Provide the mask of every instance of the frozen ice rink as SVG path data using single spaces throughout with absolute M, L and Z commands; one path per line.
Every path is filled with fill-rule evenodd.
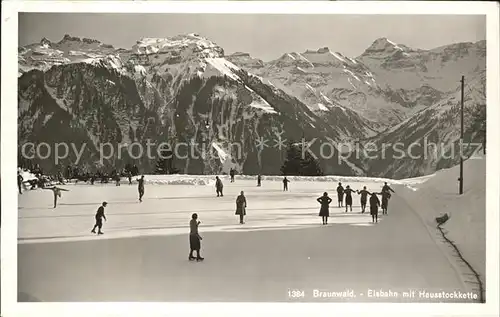
M 89 185 L 83 184 L 60 186 L 71 191 L 61 193 L 57 208 L 53 209 L 53 193 L 48 190 L 40 190 L 28 191 L 19 196 L 19 228 L 18 235 L 20 243 L 28 243 L 58 241 L 71 241 L 155 235 L 187 234 L 192 213 L 197 212 L 202 223 L 200 227 L 200 232 L 227 231 L 243 231 L 273 229 L 289 229 L 321 226 L 321 219 L 318 215 L 320 206 L 315 200 L 326 190 L 332 199 L 329 223 L 362 226 L 371 226 L 371 217 L 368 212 L 361 214 L 360 199 L 358 194 L 353 194 L 353 211 L 346 213 L 344 208 L 338 208 L 336 189 L 337 183 L 301 181 L 289 183 L 289 191 L 284 192 L 280 181 L 263 181 L 262 187 L 257 187 L 254 180 L 236 180 L 233 184 L 225 179 L 224 197 L 216 197 L 214 185 L 169 185 L 147 184 L 142 204 L 138 200 L 137 184 L 116 186 L 114 183 Z M 103 228 L 104 235 L 96 238 L 89 232 L 94 224 L 94 216 L 97 209 L 103 201 L 107 201 L 106 215 L 108 219 Z M 240 191 L 244 191 L 248 205 L 245 225 L 240 225 L 235 214 L 235 200 Z M 342 183 L 360 191 L 366 185 L 368 190 L 380 191 L 383 183 L 367 182 Z
M 165 180 L 146 175 L 154 184 L 146 184 L 144 202 L 138 203 L 137 184 L 64 185 L 70 192 L 63 192 L 57 208 L 52 208 L 52 192 L 44 190 L 28 191 L 19 197 L 18 300 L 23 301 L 228 301 L 232 302 L 265 301 L 396 302 L 474 302 L 470 299 L 440 300 L 418 296 L 418 292 L 464 292 L 468 289 L 455 258 L 450 255 L 449 250 L 427 226 L 406 197 L 414 196 L 414 190 L 425 178 L 390 183 L 396 191 L 390 201 L 388 215 L 381 218 L 378 224 L 371 224 L 371 215 L 360 213 L 359 195 L 354 195 L 352 213 L 337 207 L 336 180 L 321 179 L 305 181 L 292 178 L 288 192 L 284 192 L 279 178 L 264 180 L 261 187 L 257 187 L 255 180 L 238 179 L 232 184 L 224 177 L 224 197 L 217 198 L 212 178 L 206 176 Z M 204 263 L 189 262 L 188 223 L 193 212 L 199 213 Z M 322 226 L 317 199 L 326 190 L 333 199 L 328 226 Z M 102 237 L 91 234 L 96 210 L 103 201 L 108 202 Z M 355 190 L 367 186 L 368 191 L 380 191 L 384 182 L 371 179 L 354 179 L 341 181 Z M 241 226 L 235 212 L 235 198 L 243 190 L 247 198 L 248 210 L 245 224 Z M 303 296 L 291 297 L 289 290 L 303 291 Z M 315 296 L 319 290 L 334 297 Z M 417 293 L 414 297 L 404 297 L 411 289 Z

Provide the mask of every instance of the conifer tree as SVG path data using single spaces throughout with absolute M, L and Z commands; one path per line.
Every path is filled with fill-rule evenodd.
M 298 146 L 291 142 L 288 147 L 284 164 L 281 168 L 281 173 L 284 175 L 309 176 L 322 176 L 323 174 L 320 166 L 318 162 L 311 154 L 306 151 L 303 158 L 302 155 L 302 147 Z

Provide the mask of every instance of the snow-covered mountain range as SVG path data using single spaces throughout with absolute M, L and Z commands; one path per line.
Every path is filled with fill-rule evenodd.
M 19 142 L 64 142 L 88 145 L 82 162 L 95 168 L 100 144 L 106 142 L 128 144 L 135 142 L 143 144 L 148 140 L 173 143 L 186 142 L 203 144 L 218 157 L 176 159 L 175 165 L 184 173 L 215 173 L 235 167 L 244 173 L 278 174 L 286 150 L 278 145 L 279 140 L 319 139 L 310 149 L 317 154 L 322 142 L 334 143 L 373 140 L 380 142 L 392 138 L 408 141 L 407 132 L 422 129 L 426 131 L 438 130 L 440 136 L 456 138 L 454 131 L 457 117 L 434 116 L 455 104 L 460 75 L 477 79 L 468 83 L 468 87 L 478 93 L 470 94 L 468 104 L 484 103 L 485 41 L 455 44 L 430 50 L 413 49 L 384 38 L 378 39 L 360 56 L 352 59 L 326 47 L 301 53 L 286 53 L 274 61 L 266 62 L 242 52 L 226 55 L 222 47 L 200 35 L 192 33 L 168 38 L 142 38 L 130 49 L 116 48 L 93 39 L 78 38 L 67 35 L 57 43 L 44 38 L 39 42 L 18 48 L 19 77 Z M 410 177 L 433 171 L 437 167 L 436 162 L 425 162 L 405 171 L 404 163 L 395 169 L 393 161 L 381 160 L 374 162 L 352 157 L 339 163 L 336 155 L 319 160 L 326 174 Z M 134 160 L 125 154 L 121 159 L 114 158 L 104 164 L 119 167 L 132 160 L 146 173 L 152 172 L 155 162 L 146 158 Z M 268 140 L 266 146 L 256 146 L 257 140 Z M 46 168 L 53 168 L 53 162 L 39 162 Z

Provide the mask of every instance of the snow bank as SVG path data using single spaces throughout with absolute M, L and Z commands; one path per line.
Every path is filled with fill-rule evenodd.
M 459 166 L 439 171 L 432 175 L 415 179 L 412 192 L 408 191 L 398 192 L 413 208 L 422 218 L 428 227 L 435 231 L 437 224 L 434 218 L 447 214 L 451 217 L 442 227 L 447 237 L 454 242 L 464 257 L 480 275 L 484 284 L 486 255 L 486 159 L 472 159 L 464 162 L 464 195 L 458 195 L 458 186 Z M 474 282 L 474 278 L 468 275 L 467 282 Z M 464 274 L 471 274 L 467 269 Z M 440 240 L 438 232 L 435 237 Z M 460 264 L 461 270 L 465 269 Z
M 331 182 L 336 183 L 340 182 L 345 183 L 381 183 L 386 182 L 390 185 L 402 185 L 414 191 L 418 190 L 418 185 L 427 181 L 436 174 L 416 178 L 399 180 L 394 180 L 387 178 L 364 177 L 358 176 L 337 176 L 333 175 L 323 176 L 286 176 L 290 181 L 297 182 Z M 145 174 L 145 184 L 156 185 L 191 185 L 196 186 L 215 185 L 215 176 L 219 176 L 224 181 L 229 181 L 230 179 L 228 175 L 195 175 L 181 174 L 163 175 Z M 217 151 L 220 157 L 223 161 L 228 159 L 228 155 L 218 143 L 211 144 Z M 282 181 L 284 176 L 278 175 L 261 175 L 263 181 Z M 236 180 L 250 180 L 257 181 L 257 175 L 248 175 L 236 174 Z M 25 181 L 36 178 L 30 171 L 21 171 Z M 67 180 L 67 185 L 81 185 L 86 184 L 83 182 L 76 182 L 76 180 Z M 128 179 L 122 176 L 121 181 L 122 185 L 128 183 Z M 132 179 L 134 183 L 139 176 L 134 176 Z M 96 180 L 96 184 L 101 182 Z
M 32 180 L 37 179 L 35 175 L 29 171 L 23 170 L 19 168 L 18 170 L 23 178 L 24 182 Z
M 162 185 L 202 185 L 200 186 L 209 185 L 215 185 L 215 176 L 202 176 L 184 175 L 180 174 L 178 175 L 145 175 L 145 184 Z M 135 180 L 136 176 L 132 179 Z

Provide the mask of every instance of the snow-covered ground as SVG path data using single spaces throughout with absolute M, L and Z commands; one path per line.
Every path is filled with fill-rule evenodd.
M 437 225 L 435 218 L 447 213 L 451 218 L 442 226 L 446 235 L 458 248 L 464 257 L 481 276 L 483 283 L 485 282 L 486 260 L 486 160 L 483 158 L 464 161 L 464 195 L 458 195 L 458 186 L 459 166 L 439 171 L 432 175 L 427 177 L 426 181 L 419 184 L 413 184 L 413 192 L 399 193 L 421 216 L 423 220 L 429 228 L 434 229 Z
M 256 176 L 236 175 L 236 183 L 229 183 L 229 176 L 220 176 L 225 184 L 225 196 L 219 199 L 215 195 L 215 175 L 146 175 L 146 195 L 143 203 L 137 202 L 137 190 L 134 176 L 134 185 L 128 185 L 128 180 L 122 179 L 122 186 L 117 187 L 114 183 L 90 185 L 69 183 L 63 187 L 71 190 L 64 193 L 56 209 L 52 208 L 52 192 L 45 190 L 28 191 L 19 196 L 19 243 L 32 243 L 98 239 L 89 232 L 94 222 L 94 213 L 103 200 L 109 203 L 106 212 L 109 220 L 104 225 L 105 235 L 99 239 L 120 238 L 141 236 L 186 234 L 191 213 L 198 212 L 204 232 L 216 232 L 291 229 L 317 226 L 320 221 L 318 214 L 319 207 L 315 199 L 327 190 L 332 198 L 330 223 L 360 226 L 372 226 L 369 214 L 360 215 L 359 195 L 354 195 L 354 213 L 345 213 L 343 208 L 337 208 L 335 188 L 338 182 L 358 190 L 367 185 L 368 191 L 379 191 L 385 180 L 392 186 L 402 185 L 409 190 L 397 193 L 418 213 L 429 228 L 436 228 L 435 217 L 448 213 L 451 217 L 444 227 L 448 232 L 448 237 L 455 242 L 466 258 L 484 276 L 485 270 L 485 160 L 470 160 L 465 163 L 465 191 L 463 196 L 457 196 L 458 185 L 457 181 L 458 167 L 440 171 L 432 175 L 399 181 L 376 178 L 326 176 L 320 177 L 288 177 L 291 182 L 289 192 L 282 192 L 282 176 L 263 176 L 263 187 L 256 187 Z M 239 225 L 234 214 L 235 199 L 241 190 L 245 191 L 248 202 L 248 213 L 245 226 Z M 25 171 L 22 176 L 28 180 L 33 176 Z
M 18 254 L 19 272 L 18 288 L 21 300 L 66 301 L 279 301 L 287 300 L 283 290 L 293 286 L 307 291 L 305 301 L 318 301 L 311 295 L 312 287 L 331 291 L 351 289 L 358 294 L 351 301 L 420 302 L 433 302 L 425 298 L 375 298 L 366 296 L 368 289 L 402 292 L 412 289 L 434 292 L 468 291 L 466 281 L 450 250 L 438 244 L 439 236 L 430 234 L 425 224 L 433 225 L 435 203 L 433 197 L 453 202 L 453 184 L 443 183 L 443 179 L 453 179 L 454 173 L 451 169 L 427 177 L 388 183 L 397 190 L 389 205 L 389 214 L 382 217 L 378 224 L 372 224 L 370 214 L 360 214 L 359 196 L 355 194 L 353 212 L 345 213 L 345 209 L 337 207 L 335 189 L 339 180 L 357 190 L 365 186 L 371 191 L 379 191 L 385 180 L 350 177 L 290 177 L 289 192 L 282 192 L 281 176 L 264 176 L 261 188 L 257 187 L 254 176 L 236 176 L 236 183 L 230 183 L 227 176 L 221 176 L 224 182 L 224 197 L 216 198 L 212 175 L 199 176 L 179 175 L 162 176 L 146 175 L 146 192 L 143 203 L 137 202 L 137 184 L 116 186 L 112 183 L 100 185 L 68 184 L 57 208 L 52 209 L 52 192 L 44 190 L 28 191 L 19 196 Z M 200 232 L 203 237 L 203 253 L 208 259 L 198 270 L 186 264 L 188 222 L 193 212 L 197 212 L 201 221 Z M 467 253 L 460 243 L 460 235 L 471 237 L 477 226 L 463 223 L 471 216 L 452 214 L 447 230 L 463 230 L 452 237 L 471 261 L 484 261 L 484 255 Z M 319 206 L 315 199 L 326 190 L 332 198 L 329 226 L 322 226 L 318 216 Z M 90 234 L 96 210 L 105 199 L 108 203 L 102 237 Z M 249 203 L 246 224 L 240 225 L 234 213 L 236 197 L 242 189 Z M 466 164 L 466 178 L 473 184 L 471 173 L 480 174 L 480 169 L 473 170 L 471 161 Z M 467 184 L 464 199 L 481 198 L 480 190 L 475 194 Z M 100 276 L 95 274 L 95 268 L 107 273 Z M 173 290 L 164 285 L 177 285 Z

